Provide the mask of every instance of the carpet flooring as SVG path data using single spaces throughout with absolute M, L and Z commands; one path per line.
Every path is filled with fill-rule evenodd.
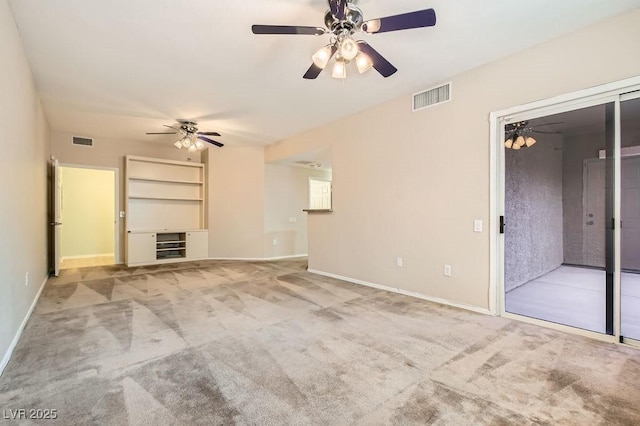
M 350 424 L 373 425 L 400 424 L 470 425 L 640 425 L 640 351 L 500 318 L 478 314 L 307 273 L 305 261 L 252 262 L 210 261 L 134 268 L 117 266 L 70 269 L 48 282 L 0 383 L 0 423 L 30 424 L 38 421 L 6 419 L 17 409 L 56 409 L 58 418 L 40 424 L 170 425 L 185 424 Z

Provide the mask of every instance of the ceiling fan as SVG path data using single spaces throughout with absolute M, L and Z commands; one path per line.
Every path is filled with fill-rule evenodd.
M 529 121 L 522 121 L 518 122 L 505 125 L 505 137 L 506 135 L 505 147 L 511 149 L 518 150 L 524 147 L 530 147 L 538 141 L 530 134 L 536 133 L 541 134 L 562 134 L 558 131 L 549 131 L 537 130 L 536 128 L 544 126 L 550 126 L 559 124 L 563 124 L 563 122 L 546 123 L 535 125 L 529 125 Z
M 179 119 L 177 120 L 179 127 L 165 125 L 163 126 L 175 130 L 174 132 L 145 133 L 148 135 L 163 135 L 167 134 L 176 135 L 181 135 L 181 139 L 175 142 L 174 144 L 178 149 L 185 148 L 192 152 L 198 150 L 205 148 L 203 141 L 223 148 L 224 144 L 211 139 L 205 136 L 222 136 L 216 132 L 200 132 L 197 127 L 197 123 L 193 121 Z
M 353 0 L 328 0 L 329 9 L 325 14 L 324 20 L 326 28 L 305 26 L 261 25 L 252 25 L 253 34 L 295 34 L 320 36 L 326 34 L 331 34 L 330 43 L 319 50 L 312 56 L 313 63 L 304 75 L 305 79 L 316 79 L 332 57 L 337 56 L 332 75 L 335 78 L 346 78 L 346 65 L 354 59 L 358 69 L 361 74 L 373 67 L 385 78 L 394 74 L 398 70 L 364 40 L 354 40 L 354 36 L 359 32 L 370 34 L 434 26 L 436 22 L 436 15 L 433 9 L 422 10 L 365 21 L 361 10 L 353 4 Z

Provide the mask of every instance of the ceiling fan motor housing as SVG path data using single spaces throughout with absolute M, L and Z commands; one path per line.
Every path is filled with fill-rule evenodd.
M 341 32 L 342 30 L 346 30 L 352 33 L 359 30 L 364 21 L 362 12 L 359 8 L 348 2 L 347 8 L 347 12 L 344 19 L 342 20 L 337 19 L 331 12 L 331 10 L 327 10 L 324 20 L 326 27 L 330 29 L 331 32 L 335 34 Z

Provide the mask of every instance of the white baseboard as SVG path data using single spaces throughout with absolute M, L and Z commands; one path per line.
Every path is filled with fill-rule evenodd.
M 459 303 L 440 298 L 427 296 L 422 294 L 397 288 L 382 285 L 329 273 L 312 269 L 308 269 L 308 272 L 357 284 L 382 290 L 417 298 L 440 304 L 454 307 L 487 315 L 493 315 L 489 309 Z
M 252 258 L 248 258 L 216 257 L 211 257 L 207 260 L 221 260 L 244 261 L 273 261 L 278 260 L 295 259 L 308 257 L 308 254 L 302 254 L 300 255 L 294 255 L 275 257 Z
M 113 253 L 102 253 L 100 254 L 79 255 L 75 256 L 63 256 L 61 257 L 61 261 L 67 260 L 78 259 L 83 259 L 97 257 L 115 256 L 115 254 Z
M 10 345 L 0 363 L 0 376 L 3 374 L 4 370 L 8 364 L 15 348 L 30 317 L 37 303 L 45 285 L 49 277 L 45 277 L 26 315 L 16 333 L 13 340 Z

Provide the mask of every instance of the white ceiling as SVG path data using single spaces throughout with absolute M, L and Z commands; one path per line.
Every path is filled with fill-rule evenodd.
M 200 121 L 200 130 L 219 131 L 223 143 L 265 145 L 396 97 L 424 89 L 464 71 L 639 6 L 640 0 L 435 0 L 357 1 L 367 19 L 434 7 L 438 21 L 436 27 L 373 35 L 361 35 L 400 70 L 386 80 L 373 70 L 361 76 L 354 69 L 346 81 L 333 80 L 328 69 L 316 80 L 301 79 L 311 62 L 310 55 L 327 42 L 329 36 L 259 36 L 251 34 L 252 23 L 322 26 L 326 0 L 247 0 L 234 2 L 205 0 L 126 0 L 90 1 L 10 0 L 51 128 L 86 136 L 169 142 L 166 136 L 145 136 L 145 132 L 161 131 L 178 117 Z

